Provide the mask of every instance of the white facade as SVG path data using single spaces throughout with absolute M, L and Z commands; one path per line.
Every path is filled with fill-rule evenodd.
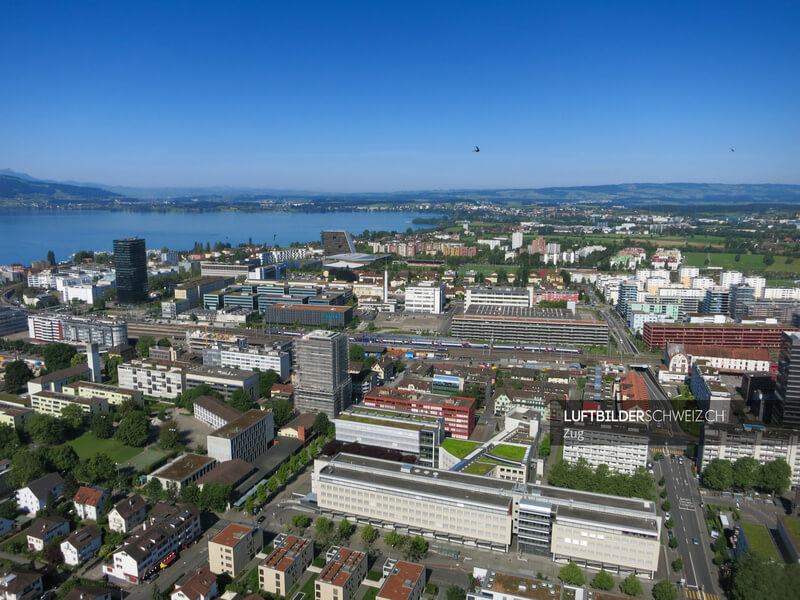
M 207 436 L 207 442 L 208 456 L 220 462 L 224 462 L 238 458 L 248 462 L 252 462 L 267 451 L 274 437 L 274 419 L 272 413 L 253 409 L 244 414 L 238 419 L 232 421 L 222 428 Z
M 225 349 L 217 348 L 208 348 L 203 350 L 203 366 L 227 367 L 245 370 L 258 370 L 262 372 L 273 369 L 279 376 L 282 381 L 289 377 L 291 366 L 291 358 L 289 353 L 273 349 L 267 350 L 229 348 Z
M 691 289 L 698 289 L 702 290 L 709 289 L 716 286 L 714 279 L 709 277 L 698 277 L 691 278 Z
M 406 312 L 419 312 L 437 314 L 441 314 L 444 308 L 446 293 L 446 284 L 439 282 L 423 282 L 417 285 L 407 287 L 405 293 L 405 308 Z
M 95 299 L 100 298 L 102 294 L 101 290 L 96 286 L 91 284 L 87 285 L 75 285 L 65 286 L 63 293 L 64 304 L 71 304 L 75 300 L 89 304 L 93 303 Z
M 763 290 L 763 298 L 766 300 L 800 300 L 800 288 L 785 288 L 765 287 Z
M 515 250 L 521 248 L 523 245 L 523 233 L 520 231 L 514 231 L 511 236 L 511 248 Z
M 30 338 L 45 342 L 97 343 L 101 345 L 110 347 L 127 343 L 128 339 L 126 322 L 114 319 L 90 317 L 78 317 L 66 314 L 42 314 L 28 316 L 28 329 Z
M 468 310 L 472 305 L 483 306 L 483 305 L 497 307 L 522 307 L 529 308 L 532 304 L 531 298 L 532 294 L 530 290 L 523 288 L 494 288 L 490 289 L 478 288 L 468 288 L 466 291 L 465 304 L 465 310 Z
M 720 276 L 720 286 L 729 288 L 735 285 L 741 284 L 743 280 L 743 276 L 741 272 L 735 271 L 723 271 Z
M 563 443 L 563 459 L 571 463 L 577 463 L 579 459 L 584 459 L 594 467 L 604 464 L 614 471 L 631 475 L 639 468 L 646 467 L 649 447 L 647 435 L 643 430 L 641 434 L 635 433 L 636 428 L 628 427 L 624 430 L 614 429 L 610 426 L 601 426 L 597 428 L 565 427 Z
M 743 280 L 744 285 L 755 289 L 754 296 L 757 300 L 763 296 L 764 289 L 766 286 L 766 280 L 764 277 L 756 276 L 751 276 L 749 277 L 744 277 Z
M 119 386 L 126 389 L 140 391 L 146 396 L 169 399 L 173 399 L 182 394 L 186 387 L 186 371 L 180 367 L 161 364 L 151 361 L 136 360 L 119 365 L 118 370 Z
M 75 532 L 60 544 L 60 548 L 66 564 L 74 566 L 80 565 L 89 560 L 102 545 L 102 536 L 97 528 L 92 526 L 79 531 Z M 91 538 L 86 541 L 82 538 Z M 92 529 L 97 531 L 88 531 Z

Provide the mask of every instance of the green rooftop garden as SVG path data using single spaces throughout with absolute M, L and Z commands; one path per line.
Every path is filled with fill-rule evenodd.
M 442 444 L 442 448 L 458 458 L 464 458 L 476 448 L 480 445 L 479 443 L 465 440 L 458 440 L 451 438 L 446 438 Z
M 517 461 L 522 461 L 525 455 L 526 449 L 525 447 L 503 444 L 494 447 L 489 453 L 499 457 Z
M 782 563 L 783 561 L 767 528 L 763 525 L 752 523 L 742 523 L 742 528 L 744 531 L 752 551 L 764 559 Z
M 475 461 L 466 467 L 462 472 L 469 474 L 484 475 L 492 469 L 494 465 L 485 462 L 479 461 Z

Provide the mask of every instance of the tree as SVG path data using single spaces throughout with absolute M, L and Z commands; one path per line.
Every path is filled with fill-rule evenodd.
M 733 466 L 733 485 L 742 490 L 746 490 L 756 487 L 759 482 L 759 478 L 761 474 L 761 467 L 756 459 L 751 457 L 742 457 L 737 459 Z
M 177 424 L 173 422 L 169 422 L 161 425 L 159 436 L 159 441 L 158 443 L 160 447 L 166 450 L 173 450 L 181 448 L 182 446 Z
M 72 357 L 78 352 L 75 348 L 67 344 L 59 343 L 50 343 L 45 346 L 42 352 L 46 368 L 50 372 L 68 368 Z
M 653 588 L 652 592 L 655 600 L 676 600 L 678 595 L 677 590 L 673 584 L 667 580 L 661 580 Z
M 642 587 L 640 582 L 636 576 L 632 572 L 624 579 L 620 585 L 620 590 L 625 594 L 632 596 L 638 596 L 642 594 Z
M 78 366 L 87 362 L 86 354 L 82 353 L 77 353 L 71 357 L 70 362 L 70 366 Z
M 33 378 L 34 374 L 24 361 L 20 360 L 16 360 L 7 364 L 4 380 L 7 391 L 12 394 L 17 394 L 21 392 L 26 384 Z
M 106 301 L 104 298 L 100 297 L 99 298 L 95 298 L 93 301 L 93 309 L 96 310 L 105 310 L 106 308 Z
M 62 489 L 62 496 L 65 498 L 73 498 L 80 486 L 73 472 L 74 471 L 67 471 L 64 476 L 64 483 Z
M 266 408 L 271 409 L 272 410 L 275 426 L 279 428 L 284 426 L 291 420 L 294 409 L 292 401 L 288 399 L 276 399 L 268 402 Z
M 244 413 L 251 409 L 253 406 L 253 402 L 249 394 L 243 388 L 237 388 L 232 394 L 229 402 L 229 405 Z
M 772 265 L 775 261 L 774 255 L 772 252 L 768 252 L 763 255 L 762 259 L 764 266 L 768 266 Z
M 137 355 L 140 357 L 148 357 L 150 348 L 156 345 L 154 337 L 147 335 L 142 335 L 137 341 L 136 345 Z
M 310 519 L 307 515 L 303 514 L 297 514 L 292 517 L 291 522 L 293 528 L 302 529 L 308 527 L 310 523 Z
M 5 502 L 0 503 L 0 518 L 4 518 L 6 519 L 13 520 L 17 517 L 20 512 L 17 503 L 16 499 L 13 497 Z
M 0 459 L 9 459 L 14 455 L 21 445 L 19 434 L 15 427 L 8 425 L 0 425 Z
M 149 420 L 143 411 L 135 410 L 123 417 L 114 436 L 117 440 L 128 446 L 135 447 L 142 447 L 146 445 L 149 435 L 150 425 Z
M 232 486 L 214 482 L 210 482 L 203 485 L 200 495 L 200 503 L 202 508 L 210 509 L 216 512 L 224 512 L 229 505 L 232 492 Z
M 74 449 L 69 444 L 61 444 L 46 449 L 46 457 L 53 470 L 61 472 L 65 472 L 72 471 L 78 464 L 80 460 Z
M 49 250 L 47 254 L 47 261 L 50 267 L 56 266 L 56 262 L 55 255 L 53 250 Z
M 313 424 L 313 430 L 315 434 L 321 437 L 325 437 L 328 431 L 330 423 L 329 419 L 326 413 L 320 411 L 317 415 Z
M 761 476 L 761 487 L 773 493 L 778 493 L 784 491 L 790 487 L 791 483 L 791 468 L 784 459 L 778 458 L 763 465 Z
M 116 384 L 118 381 L 118 372 L 117 370 L 120 364 L 122 364 L 122 358 L 118 356 L 114 356 L 107 359 L 105 363 L 105 368 L 106 376 L 112 384 Z
M 182 486 L 179 495 L 180 502 L 193 504 L 198 507 L 200 503 L 200 488 L 195 484 L 191 484 L 184 486 Z
M 171 343 L 169 339 L 165 337 L 163 337 L 158 340 L 156 345 L 167 348 L 171 347 Z
M 85 416 L 81 405 L 71 403 L 61 409 L 61 419 L 72 429 L 78 429 L 84 424 Z
M 35 442 L 50 444 L 60 443 L 64 441 L 66 432 L 66 424 L 59 419 L 48 415 L 40 414 L 34 414 L 29 419 L 25 427 L 25 430 Z
M 45 559 L 53 565 L 57 566 L 63 564 L 64 558 L 60 548 L 60 543 L 52 543 L 47 546 L 44 551 Z
M 279 376 L 273 369 L 268 369 L 267 371 L 259 373 L 259 396 L 263 398 L 271 398 L 271 387 L 280 380 Z
M 466 596 L 465 590 L 458 586 L 454 585 L 448 588 L 446 592 L 446 600 L 465 600 Z
M 116 473 L 116 466 L 114 461 L 107 455 L 103 453 L 96 453 L 92 457 L 80 463 L 76 471 L 77 477 L 92 484 L 104 484 L 112 481 Z
M 538 450 L 538 456 L 541 458 L 547 458 L 551 451 L 551 440 L 550 433 L 546 433 L 542 438 Z
M 680 557 L 678 558 L 672 562 L 672 566 L 673 570 L 677 572 L 682 570 L 684 566 L 681 558 Z
M 678 544 L 678 542 L 677 538 L 673 536 L 674 537 L 670 538 L 670 539 L 668 544 L 671 549 L 677 548 Z
M 7 476 L 8 483 L 13 488 L 21 488 L 26 486 L 31 482 L 44 475 L 46 470 L 42 457 L 39 453 L 26 449 L 21 449 L 11 458 L 11 469 Z
M 90 432 L 100 439 L 108 439 L 113 436 L 114 432 L 113 418 L 107 414 L 97 414 L 91 417 L 89 428 Z
M 362 362 L 365 357 L 365 352 L 362 346 L 354 344 L 349 345 L 349 357 L 350 361 L 355 362 Z
M 729 461 L 722 459 L 713 459 L 708 464 L 703 474 L 703 481 L 707 486 L 717 490 L 722 490 L 729 489 L 733 483 L 733 469 L 732 465 Z
M 369 546 L 377 540 L 379 533 L 374 527 L 368 524 L 362 530 L 361 534 L 361 538 L 364 543 Z
M 260 484 L 257 489 L 256 496 L 258 501 L 261 505 L 265 504 L 268 498 L 268 489 L 266 484 Z
M 315 535 L 322 543 L 327 543 L 333 531 L 333 522 L 325 517 L 318 517 L 315 522 L 314 526 L 315 530 Z
M 355 528 L 345 517 L 339 524 L 337 531 L 337 537 L 340 542 L 346 542 L 350 537 L 353 533 Z
M 397 530 L 390 531 L 385 537 L 385 542 L 390 546 L 394 548 L 395 547 L 401 544 L 404 538 Z
M 566 584 L 581 586 L 585 584 L 585 578 L 583 573 L 579 567 L 575 562 L 570 561 L 570 563 L 561 568 L 559 572 L 559 579 Z
M 613 589 L 614 585 L 614 580 L 612 576 L 602 568 L 601 571 L 596 574 L 591 583 L 591 587 L 595 589 L 604 590 L 609 590 Z
M 421 536 L 417 535 L 410 539 L 410 540 L 406 546 L 405 553 L 410 560 L 417 560 L 426 554 L 428 550 L 428 542 Z
M 255 514 L 255 497 L 251 494 L 245 499 L 244 506 L 244 511 L 248 514 L 252 515 Z

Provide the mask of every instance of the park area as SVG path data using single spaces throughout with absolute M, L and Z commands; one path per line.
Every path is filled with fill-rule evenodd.
M 782 564 L 783 560 L 780 555 L 769 531 L 765 526 L 753 523 L 742 523 L 742 528 L 745 534 L 751 550 L 765 560 L 773 560 Z
M 137 455 L 142 452 L 142 449 L 127 446 L 112 438 L 108 439 L 100 439 L 90 432 L 87 432 L 73 440 L 66 443 L 75 450 L 80 459 L 88 459 L 99 453 L 105 454 L 111 458 L 115 463 L 123 463 L 130 460 Z

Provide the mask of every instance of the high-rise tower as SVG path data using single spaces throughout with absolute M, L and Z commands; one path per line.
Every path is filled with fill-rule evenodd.
M 114 252 L 114 262 L 116 277 L 117 298 L 120 304 L 134 304 L 146 301 L 148 297 L 147 290 L 147 268 L 145 246 L 145 240 L 137 238 L 114 240 L 113 244 Z
M 319 330 L 314 331 L 294 340 L 294 397 L 295 407 L 301 412 L 325 412 L 331 420 L 352 403 L 352 385 L 348 370 L 349 364 L 349 350 L 347 336 L 341 333 Z

